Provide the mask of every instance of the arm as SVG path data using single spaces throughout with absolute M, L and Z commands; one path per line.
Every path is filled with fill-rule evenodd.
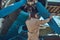
M 49 18 L 45 20 L 40 20 L 41 24 L 42 24 L 46 23 L 50 21 L 50 18 Z
M 43 20 L 39 20 L 39 24 L 43 24 L 49 22 L 52 18 L 52 16 L 51 16 L 47 19 Z

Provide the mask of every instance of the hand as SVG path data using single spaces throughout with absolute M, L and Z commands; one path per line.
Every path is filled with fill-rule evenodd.
M 53 17 L 52 13 L 49 18 L 50 19 L 54 18 Z

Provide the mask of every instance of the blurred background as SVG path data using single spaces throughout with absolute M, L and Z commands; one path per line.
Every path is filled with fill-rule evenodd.
M 39 0 L 47 10 L 50 10 L 48 11 L 52 14 L 54 14 L 53 19 L 54 17 L 54 19 L 60 28 L 60 0 Z M 18 15 L 19 11 L 20 10 L 15 11 L 14 13 L 7 16 L 3 18 L 0 18 L 0 33 L 3 35 L 5 35 L 7 31 L 10 27 L 11 25 L 15 20 Z M 44 36 L 52 36 L 52 37 L 50 37 L 50 40 L 51 40 L 51 38 L 54 40 L 55 40 L 57 39 L 53 39 L 53 35 L 54 36 L 58 36 L 58 38 L 56 37 L 58 39 L 60 39 L 60 34 L 55 33 L 53 30 L 54 29 L 51 29 L 47 23 L 43 25 L 40 25 L 43 27 L 40 27 L 40 35 L 41 37 Z M 0 0 L 0 10 L 14 4 L 14 3 L 20 1 L 18 0 Z M 40 20 L 44 20 L 42 16 L 40 19 Z M 6 26 L 6 24 L 7 24 L 7 25 Z M 47 37 L 47 38 L 48 38 L 49 37 Z

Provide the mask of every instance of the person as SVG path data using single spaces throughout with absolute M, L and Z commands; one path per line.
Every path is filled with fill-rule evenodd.
M 44 20 L 39 20 L 40 16 L 39 17 L 38 13 L 32 13 L 34 14 L 30 14 L 28 20 L 26 20 L 26 24 L 28 29 L 28 39 L 26 40 L 39 40 L 39 29 L 40 25 L 42 25 L 48 22 L 52 19 L 52 16 L 51 16 L 48 18 Z M 33 17 L 33 15 L 34 15 L 34 16 Z

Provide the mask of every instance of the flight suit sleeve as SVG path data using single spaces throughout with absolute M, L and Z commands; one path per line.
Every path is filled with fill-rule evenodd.
M 43 20 L 39 20 L 38 23 L 40 24 L 44 24 L 49 22 L 50 20 L 50 18 Z

